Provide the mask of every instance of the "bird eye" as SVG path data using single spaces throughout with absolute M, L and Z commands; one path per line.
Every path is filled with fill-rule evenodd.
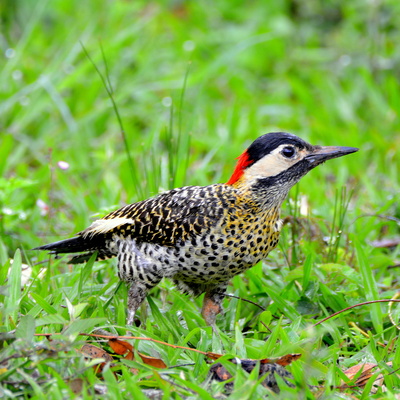
M 295 151 L 294 147 L 290 146 L 287 146 L 283 148 L 281 152 L 282 155 L 287 158 L 292 158 L 294 156 L 295 152 Z

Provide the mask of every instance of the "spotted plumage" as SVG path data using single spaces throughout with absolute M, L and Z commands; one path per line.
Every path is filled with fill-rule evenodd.
M 281 227 L 280 208 L 290 188 L 311 169 L 328 159 L 338 157 L 358 150 L 353 148 L 312 146 L 294 135 L 283 133 L 271 133 L 260 137 L 239 157 L 237 165 L 229 181 L 225 184 L 216 184 L 208 186 L 191 186 L 174 189 L 149 199 L 125 206 L 96 221 L 74 238 L 39 247 L 57 253 L 79 253 L 70 262 L 84 262 L 96 251 L 98 260 L 116 256 L 118 260 L 118 272 L 120 279 L 130 284 L 128 299 L 128 324 L 132 323 L 135 311 L 143 301 L 149 289 L 158 284 L 163 277 L 172 279 L 181 291 L 196 295 L 206 292 L 203 311 L 206 322 L 215 327 L 215 315 L 221 311 L 220 305 L 228 282 L 234 276 L 250 268 L 263 259 L 277 246 Z

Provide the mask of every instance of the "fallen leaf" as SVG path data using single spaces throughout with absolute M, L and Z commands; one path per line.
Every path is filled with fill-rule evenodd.
M 163 368 L 161 369 L 167 368 L 166 364 L 161 359 L 153 357 L 147 356 L 141 353 L 138 353 L 144 363 L 147 365 L 158 368 Z
M 89 344 L 84 344 L 80 350 L 80 352 L 86 356 L 94 359 L 98 358 L 102 358 L 106 361 L 101 363 L 93 367 L 96 372 L 97 373 L 101 373 L 103 369 L 107 362 L 111 363 L 114 361 L 110 354 L 108 353 L 104 350 L 96 346 Z
M 109 339 L 109 345 L 117 355 L 122 355 L 126 354 L 123 359 L 130 360 L 134 360 L 134 348 L 130 343 L 114 338 Z M 166 364 L 162 360 L 158 358 L 147 356 L 143 354 L 138 352 L 138 354 L 141 358 L 144 364 L 154 367 L 161 368 L 167 368 Z
M 81 378 L 76 378 L 68 382 L 70 387 L 70 388 L 74 394 L 79 394 L 82 392 L 83 386 L 83 379 Z
M 372 363 L 364 363 L 362 364 L 358 364 L 347 369 L 343 372 L 349 379 L 351 382 L 358 375 L 359 375 L 354 383 L 345 383 L 343 381 L 339 389 L 346 389 L 352 387 L 361 387 L 365 386 L 369 379 L 373 376 L 376 371 L 373 370 L 379 365 Z M 383 374 L 379 374 L 376 378 L 374 382 L 373 387 L 383 386 L 384 379 Z M 376 389 L 372 388 L 371 393 L 375 393 Z M 392 362 L 388 362 L 387 365 L 392 366 Z
M 302 355 L 298 354 L 289 354 L 274 361 L 270 359 L 256 360 L 235 358 L 228 361 L 241 366 L 243 370 L 249 373 L 260 363 L 259 372 L 259 376 L 266 376 L 262 382 L 263 386 L 267 387 L 277 394 L 280 390 L 276 380 L 275 375 L 280 376 L 285 383 L 290 387 L 295 387 L 287 378 L 291 379 L 293 376 L 283 367 L 298 359 Z M 224 382 L 232 378 L 232 376 L 224 366 L 220 363 L 215 363 L 210 369 L 210 374 L 211 378 L 220 382 Z M 231 390 L 233 386 L 232 382 L 227 382 L 226 389 Z
M 80 350 L 83 354 L 91 358 L 104 358 L 106 362 L 111 362 L 114 360 L 113 359 L 109 353 L 108 353 L 104 350 L 98 347 L 91 344 L 84 344 Z
M 274 364 L 274 363 L 282 366 L 286 366 L 297 360 L 301 357 L 301 353 L 294 353 L 292 354 L 288 354 L 276 359 L 268 359 L 268 358 L 260 360 L 261 364 L 271 363 Z
M 221 382 L 229 380 L 232 376 L 221 363 L 215 363 L 210 369 L 211 378 L 220 382 Z
M 400 244 L 400 237 L 396 238 L 388 239 L 385 239 L 372 241 L 370 244 L 374 247 L 377 248 L 388 248 L 395 247 Z
M 376 366 L 377 368 L 377 364 L 369 363 L 365 363 L 361 364 L 358 364 L 349 368 L 348 369 L 344 371 L 344 373 L 349 380 L 352 381 L 361 370 L 361 374 L 358 377 L 354 385 L 358 386 L 362 386 L 366 384 L 367 380 L 373 375 L 373 371 L 372 371 Z
M 213 360 L 216 360 L 220 358 L 221 356 L 222 358 L 222 355 L 217 353 L 208 352 L 207 351 L 206 356 Z
M 113 338 L 108 341 L 109 345 L 116 354 L 121 355 L 128 353 L 124 358 L 128 360 L 133 360 L 134 358 L 134 351 L 133 347 L 130 343 L 117 339 Z

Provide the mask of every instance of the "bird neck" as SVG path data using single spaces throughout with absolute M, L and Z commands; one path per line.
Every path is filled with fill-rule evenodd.
M 232 185 L 242 196 L 247 197 L 259 208 L 263 210 L 268 209 L 279 209 L 286 198 L 291 186 L 272 181 L 271 178 L 260 178 L 252 180 L 248 180 L 241 178 Z

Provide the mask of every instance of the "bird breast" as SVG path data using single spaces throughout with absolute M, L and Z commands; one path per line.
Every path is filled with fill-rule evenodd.
M 164 246 L 147 243 L 140 244 L 140 250 L 157 268 L 160 275 L 179 281 L 201 283 L 205 281 L 217 283 L 225 282 L 234 276 L 250 268 L 268 255 L 278 244 L 280 226 L 278 214 L 265 213 L 261 215 L 255 215 L 229 216 L 217 225 L 199 235 L 194 235 L 189 239 L 174 246 Z

